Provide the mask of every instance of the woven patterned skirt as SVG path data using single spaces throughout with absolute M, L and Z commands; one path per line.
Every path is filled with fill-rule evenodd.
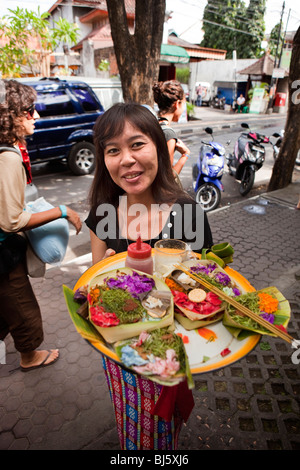
M 176 450 L 179 434 L 183 421 L 181 415 L 175 412 L 174 415 L 170 421 L 166 421 L 153 413 L 155 405 L 159 397 L 163 387 L 148 379 L 133 373 L 123 368 L 118 364 L 102 355 L 105 373 L 115 414 L 117 428 L 120 444 L 122 450 Z

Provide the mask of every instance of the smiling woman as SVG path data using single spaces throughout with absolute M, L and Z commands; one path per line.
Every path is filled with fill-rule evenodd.
M 186 242 L 194 241 L 198 251 L 213 244 L 207 217 L 202 210 L 176 183 L 173 174 L 165 136 L 155 116 L 143 106 L 131 103 L 118 103 L 105 112 L 97 121 L 94 130 L 94 138 L 96 149 L 96 169 L 90 195 L 91 209 L 86 223 L 90 230 L 93 264 L 116 253 L 127 251 L 129 245 L 141 234 L 141 238 L 153 247 L 156 240 L 164 238 L 176 238 L 180 227 L 182 235 L 181 239 Z M 172 415 L 163 413 L 161 408 L 171 397 L 166 397 L 168 387 L 163 387 L 136 373 L 132 373 L 103 355 L 103 365 L 115 411 L 121 449 L 154 449 L 169 450 L 176 449 L 178 436 L 183 420 L 186 421 L 193 406 L 193 399 L 186 382 L 182 382 L 176 392 L 182 407 Z M 124 390 L 123 400 L 119 400 L 119 389 Z
M 100 261 L 105 255 L 107 248 L 116 252 L 126 251 L 129 243 L 136 240 L 139 231 L 143 239 L 153 246 L 156 240 L 171 235 L 170 229 L 181 224 L 182 228 L 181 232 L 183 237 L 188 233 L 201 233 L 193 250 L 200 251 L 203 245 L 210 246 L 212 242 L 210 230 L 205 214 L 198 212 L 202 209 L 184 191 L 180 189 L 174 179 L 167 146 L 164 134 L 155 116 L 145 107 L 135 104 L 118 103 L 111 108 L 98 118 L 94 130 L 94 140 L 96 148 L 96 169 L 91 189 L 90 198 L 91 209 L 86 223 L 90 229 L 92 247 L 93 263 Z M 116 216 L 107 221 L 108 226 L 107 237 L 101 236 L 96 228 L 104 216 L 103 205 L 114 207 Z M 132 226 L 138 210 L 140 210 L 139 227 L 134 234 L 127 229 Z M 113 239 L 109 234 L 120 233 L 122 237 Z M 117 223 L 118 231 L 109 225 Z M 193 239 L 182 239 L 188 243 L 192 243 Z M 190 218 L 186 216 L 190 209 Z M 193 228 L 189 232 L 187 225 Z M 176 224 L 174 219 L 177 214 Z
M 137 133 L 137 129 L 127 122 L 124 127 L 123 134 L 114 138 L 114 142 L 108 141 L 105 146 L 104 151 L 104 162 L 114 182 L 128 194 L 133 195 L 138 194 L 149 201 L 152 197 L 152 193 L 151 186 L 156 176 L 158 163 L 156 148 L 153 141 L 146 134 Z

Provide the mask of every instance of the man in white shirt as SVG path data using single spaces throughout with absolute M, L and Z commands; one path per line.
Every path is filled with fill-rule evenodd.
M 242 93 L 241 95 L 240 93 L 240 95 L 237 99 L 238 110 L 237 111 L 239 114 L 242 111 L 245 104 L 245 98 Z

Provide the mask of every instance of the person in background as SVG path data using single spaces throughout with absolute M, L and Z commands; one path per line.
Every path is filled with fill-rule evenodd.
M 196 89 L 196 96 L 197 94 L 196 102 L 196 106 L 201 107 L 202 105 L 202 96 L 203 90 L 201 85 L 198 85 Z
M 178 122 L 178 121 L 184 110 L 185 100 L 185 94 L 180 82 L 174 80 L 163 82 L 155 82 L 152 88 L 153 90 L 154 100 L 157 104 L 159 109 L 158 120 L 164 132 L 168 147 L 172 169 L 176 177 L 179 175 L 184 165 L 187 161 L 191 152 L 186 145 L 178 138 L 175 131 L 171 126 L 171 122 Z M 174 156 L 176 150 L 181 154 L 179 159 L 174 164 Z
M 197 205 L 193 199 L 180 189 L 172 176 L 172 170 L 165 138 L 157 119 L 146 107 L 132 103 L 119 103 L 113 106 L 97 119 L 94 129 L 94 140 L 96 148 L 96 167 L 90 195 L 90 212 L 85 222 L 90 231 L 93 264 L 117 253 L 127 251 L 128 245 L 135 241 L 138 235 L 137 231 L 133 233 L 129 228 L 134 224 L 133 213 L 134 206 L 145 207 L 143 218 L 140 222 L 142 240 L 154 247 L 156 240 L 164 238 L 167 232 L 169 238 L 174 238 L 175 220 L 177 216 L 182 226 L 182 240 L 189 243 L 185 236 L 188 231 L 186 225 L 191 225 L 195 231 L 195 225 L 200 219 Z M 140 379 L 137 374 L 132 372 L 103 355 L 103 365 L 115 411 L 121 449 L 154 449 L 153 443 L 157 442 L 155 449 L 170 450 L 176 448 L 178 436 L 182 423 L 186 419 L 192 408 L 190 391 L 184 389 L 181 403 L 182 407 L 180 411 L 176 411 L 171 420 L 167 421 L 154 413 L 155 405 L 161 394 L 166 392 L 165 388 L 144 377 Z M 134 409 L 138 419 L 133 421 L 127 413 L 127 408 L 117 399 L 121 382 L 125 390 L 124 395 L 130 394 L 132 403 L 141 403 Z M 200 253 L 203 246 L 210 247 L 213 243 L 209 225 L 205 213 L 201 230 L 203 235 L 197 244 Z M 106 217 L 102 209 L 109 206 L 115 206 L 115 214 L 108 223 L 107 232 L 102 234 L 99 228 Z M 159 217 L 151 217 L 153 207 L 162 207 Z M 145 390 L 152 405 L 147 409 L 143 399 Z M 143 419 L 146 413 L 149 418 L 147 429 Z M 182 208 L 181 214 L 175 211 L 174 206 Z M 190 218 L 185 216 L 188 209 L 192 209 Z M 144 442 L 141 436 L 150 436 Z M 115 230 L 116 238 L 110 235 Z M 126 197 L 126 205 L 121 204 Z M 126 390 L 129 383 L 130 389 Z M 131 438 L 127 440 L 129 433 Z
M 242 93 L 241 93 L 239 97 L 237 99 L 237 111 L 238 113 L 242 112 L 245 105 L 245 98 Z
M 0 106 L 0 299 L 0 341 L 10 333 L 14 341 L 15 346 L 20 355 L 20 367 L 23 372 L 53 364 L 59 357 L 58 349 L 44 350 L 37 350 L 43 341 L 43 329 L 40 309 L 28 277 L 26 261 L 27 240 L 19 233 L 40 226 L 64 216 L 75 228 L 78 233 L 81 229 L 82 224 L 77 213 L 68 207 L 61 206 L 42 212 L 33 214 L 25 210 L 25 187 L 31 179 L 30 163 L 26 149 L 25 137 L 34 133 L 35 121 L 39 116 L 35 108 L 36 93 L 33 88 L 14 80 L 4 80 L 4 95 L 1 99 Z

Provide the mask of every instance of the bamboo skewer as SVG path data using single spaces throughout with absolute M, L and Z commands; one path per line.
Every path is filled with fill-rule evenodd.
M 228 303 L 233 306 L 239 311 L 252 319 L 272 333 L 291 344 L 295 340 L 292 336 L 285 332 L 281 330 L 257 314 L 241 304 L 233 298 L 229 296 L 219 289 L 200 277 L 192 273 L 184 266 L 180 264 L 175 267 L 181 270 L 186 274 L 220 297 Z

